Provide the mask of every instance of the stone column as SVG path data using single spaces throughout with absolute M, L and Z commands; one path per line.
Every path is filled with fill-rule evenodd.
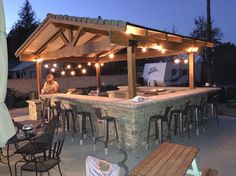
M 37 99 L 33 99 L 35 100 L 27 100 L 28 105 L 29 109 L 29 120 L 40 120 L 41 118 L 41 114 L 42 104 L 41 100 Z

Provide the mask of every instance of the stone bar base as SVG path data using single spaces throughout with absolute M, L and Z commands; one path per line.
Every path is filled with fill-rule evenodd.
M 97 127 L 97 122 L 94 111 L 93 112 L 93 107 L 99 107 L 103 108 L 107 111 L 108 115 L 116 118 L 120 143 L 120 146 L 132 151 L 136 150 L 142 146 L 146 146 L 146 141 L 148 125 L 149 117 L 156 114 L 164 113 L 165 107 L 171 105 L 173 106 L 173 109 L 178 108 L 187 101 L 191 100 L 191 104 L 195 104 L 199 101 L 201 97 L 206 97 L 208 93 L 211 93 L 220 90 L 219 88 L 198 88 L 194 89 L 180 90 L 173 93 L 166 94 L 147 97 L 146 96 L 144 102 L 134 102 L 128 99 L 118 98 L 113 98 L 90 96 L 67 94 L 62 94 L 44 95 L 44 97 L 53 98 L 51 99 L 61 100 L 63 104 L 68 104 L 72 103 L 83 109 L 85 111 L 89 111 L 92 116 L 94 126 Z M 114 127 L 110 126 L 110 133 L 112 137 L 114 134 Z M 98 127 L 95 131 L 95 136 L 97 130 L 99 134 L 102 130 L 102 128 Z

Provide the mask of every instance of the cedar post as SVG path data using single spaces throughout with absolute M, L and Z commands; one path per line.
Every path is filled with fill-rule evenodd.
M 36 64 L 36 72 L 37 80 L 37 84 L 38 98 L 39 98 L 41 94 L 42 84 L 42 61 L 37 61 Z
M 101 80 L 100 76 L 101 72 L 100 64 L 97 64 L 96 67 L 96 75 L 97 89 L 97 94 L 100 94 L 101 90 Z
M 135 46 L 137 46 L 137 42 L 135 41 L 129 41 L 129 45 L 131 45 L 127 47 L 127 60 L 128 76 L 128 96 L 130 99 L 136 96 L 136 64 L 135 59 L 136 61 L 135 56 Z
M 190 89 L 194 89 L 195 87 L 195 59 L 194 52 L 190 52 L 192 53 L 189 53 L 189 87 Z

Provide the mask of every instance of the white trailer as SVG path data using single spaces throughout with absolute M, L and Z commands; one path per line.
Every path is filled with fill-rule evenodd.
M 161 62 L 157 63 L 151 63 L 145 64 L 144 68 L 143 75 L 144 80 L 148 86 L 174 86 L 187 85 L 189 77 L 188 76 L 188 64 L 183 64 L 181 63 L 177 64 L 170 62 Z M 201 71 L 201 63 L 196 61 L 195 66 L 195 79 L 196 81 L 200 81 Z

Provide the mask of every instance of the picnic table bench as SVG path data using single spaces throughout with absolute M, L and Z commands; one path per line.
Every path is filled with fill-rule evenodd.
M 201 174 L 198 169 L 197 164 L 195 158 L 199 150 L 198 148 L 171 143 L 169 143 L 165 142 L 152 152 L 143 160 L 136 166 L 132 169 L 129 175 L 130 176 L 183 176 L 186 174 L 197 176 L 200 176 Z

